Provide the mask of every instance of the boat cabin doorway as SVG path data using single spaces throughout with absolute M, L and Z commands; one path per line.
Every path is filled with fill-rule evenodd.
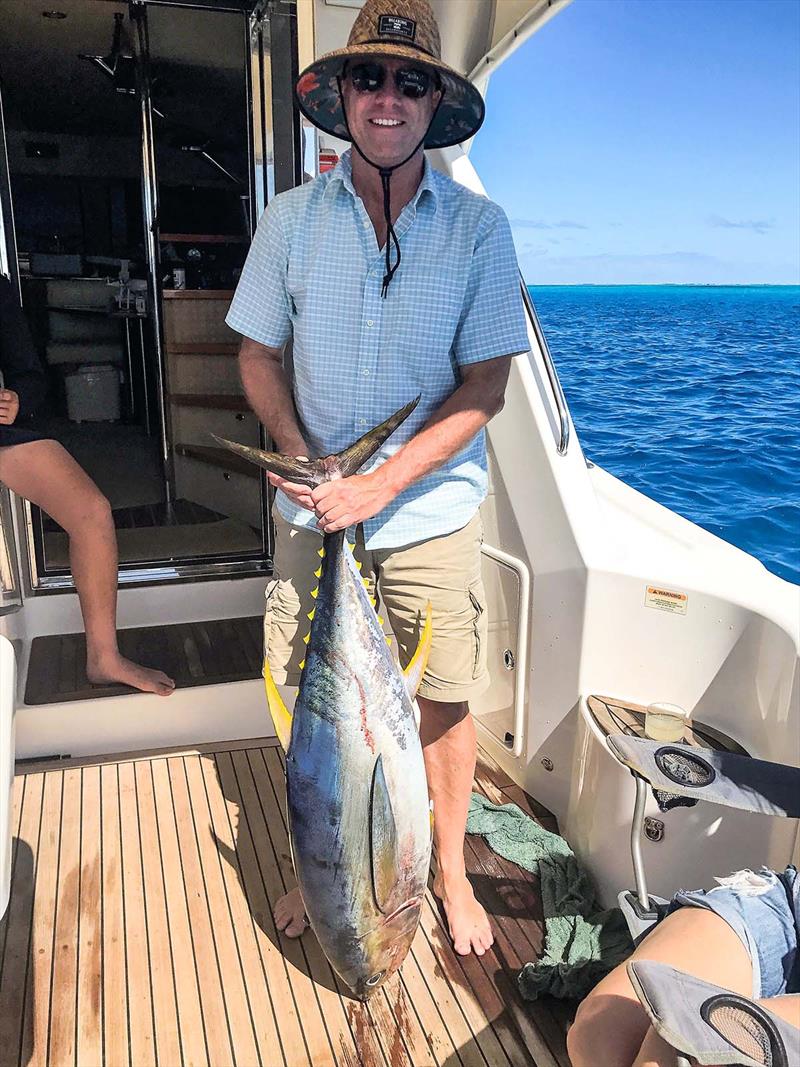
M 212 433 L 252 445 L 264 444 L 261 428 L 241 392 L 236 357 L 238 338 L 223 322 L 258 216 L 282 175 L 281 189 L 295 183 L 296 132 L 285 110 L 275 130 L 272 100 L 285 104 L 296 62 L 271 63 L 270 43 L 281 31 L 251 5 L 61 0 L 49 10 L 22 0 L 4 2 L 0 68 L 7 168 L 2 165 L 7 263 L 20 295 L 49 388 L 48 427 L 108 496 L 117 528 L 121 583 L 264 572 L 271 565 L 265 484 L 257 471 L 216 446 Z M 35 506 L 25 505 L 31 588 L 71 588 L 66 534 Z

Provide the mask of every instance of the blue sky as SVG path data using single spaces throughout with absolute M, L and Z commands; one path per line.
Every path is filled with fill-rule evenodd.
M 511 221 L 523 276 L 529 284 L 627 283 L 800 284 L 800 0 L 575 0 L 511 56 L 491 79 L 487 96 L 487 120 L 472 147 L 472 159 L 491 197 L 503 206 Z

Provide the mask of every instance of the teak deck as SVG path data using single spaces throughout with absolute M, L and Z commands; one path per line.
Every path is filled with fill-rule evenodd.
M 516 972 L 542 945 L 541 909 L 536 880 L 492 853 L 480 838 L 467 838 L 468 864 L 478 893 L 494 917 L 496 945 L 483 959 L 454 955 L 433 896 L 428 892 L 420 930 L 401 972 L 365 1006 L 351 999 L 334 975 L 311 932 L 294 942 L 277 933 L 270 916 L 273 903 L 293 882 L 284 814 L 284 773 L 281 753 L 272 741 L 259 740 L 197 749 L 24 767 L 14 782 L 14 864 L 11 902 L 0 929 L 0 1064 L 93 1067 L 207 1065 L 283 1067 L 531 1067 L 568 1067 L 564 1036 L 569 1007 L 549 1000 L 527 1005 L 516 993 Z M 516 801 L 534 815 L 529 799 L 491 762 L 482 759 L 474 786 L 497 802 Z

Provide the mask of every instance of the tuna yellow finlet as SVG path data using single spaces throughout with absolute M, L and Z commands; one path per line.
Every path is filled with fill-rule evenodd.
M 314 572 L 314 576 L 318 578 L 318 579 L 321 578 L 322 572 L 322 566 L 321 566 L 315 571 Z
M 303 643 L 308 644 L 310 640 L 311 635 L 310 632 L 303 638 Z
M 317 554 L 320 558 L 324 558 L 325 554 L 325 550 L 323 546 L 322 548 L 319 549 Z
M 313 620 L 315 613 L 315 609 L 311 609 L 313 610 L 306 615 L 309 620 Z
M 304 670 L 303 669 L 305 666 L 305 659 L 303 659 L 298 665 L 300 670 Z
M 319 593 L 319 589 L 318 587 L 313 590 L 312 590 L 310 594 L 312 598 L 317 599 Z

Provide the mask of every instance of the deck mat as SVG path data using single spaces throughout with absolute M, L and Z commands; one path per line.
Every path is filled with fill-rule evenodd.
M 126 657 L 145 666 L 163 671 L 175 679 L 177 688 L 223 683 L 258 678 L 262 668 L 262 616 L 123 629 L 118 631 L 120 652 Z M 121 685 L 93 685 L 85 675 L 85 636 L 81 633 L 36 637 L 32 643 L 26 686 L 25 704 L 38 705 L 113 696 L 136 692 L 132 687 Z

